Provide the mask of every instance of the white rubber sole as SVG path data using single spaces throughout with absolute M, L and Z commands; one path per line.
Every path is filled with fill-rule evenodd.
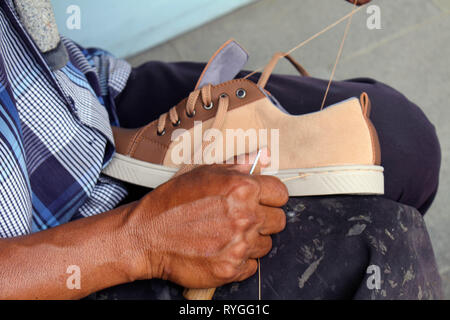
M 275 173 L 264 172 L 263 174 L 276 176 L 285 183 L 290 196 L 308 196 L 338 194 L 364 194 L 371 195 L 384 194 L 384 182 L 383 167 L 372 165 L 352 166 L 344 166 L 326 167 L 307 169 L 296 169 L 280 170 Z M 134 184 L 151 188 L 155 188 L 167 181 L 177 172 L 177 169 L 138 160 L 119 154 L 115 154 L 109 165 L 102 171 L 105 175 Z

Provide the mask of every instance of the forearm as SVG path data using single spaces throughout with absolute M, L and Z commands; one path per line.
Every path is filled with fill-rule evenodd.
M 269 252 L 272 245 L 270 235 L 281 231 L 285 224 L 285 214 L 280 207 L 287 202 L 288 193 L 284 184 L 276 178 L 267 176 L 248 176 L 252 161 L 245 165 L 227 166 L 216 165 L 199 167 L 183 175 L 174 178 L 149 193 L 138 201 L 97 216 L 78 220 L 49 230 L 18 238 L 0 240 L 0 299 L 60 299 L 81 298 L 107 287 L 140 279 L 158 278 L 168 280 L 189 288 L 211 288 L 235 281 L 242 281 L 256 272 L 257 265 L 256 260 Z M 81 281 L 79 289 L 74 289 L 67 285 L 71 275 L 66 272 L 71 265 L 79 267 Z
M 127 216 L 133 204 L 100 215 L 71 222 L 51 229 L 26 236 L 16 238 L 0 240 L 0 299 L 72 299 L 81 298 L 104 288 L 123 283 L 133 281 L 135 276 L 134 263 L 137 257 L 128 235 L 127 224 Z M 66 282 L 72 274 L 66 272 L 69 266 L 78 266 L 80 271 L 80 288 L 70 289 Z

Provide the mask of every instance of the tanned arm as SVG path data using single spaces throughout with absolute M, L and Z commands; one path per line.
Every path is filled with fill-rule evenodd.
M 107 287 L 140 279 L 160 278 L 169 280 L 188 288 L 202 288 L 217 287 L 229 282 L 245 280 L 257 271 L 256 259 L 268 253 L 272 244 L 270 235 L 281 231 L 285 225 L 285 214 L 280 208 L 289 198 L 285 187 L 277 178 L 266 176 L 247 176 L 250 167 L 215 165 L 199 168 L 169 181 L 151 192 L 139 201 L 93 217 L 82 219 L 27 236 L 0 240 L 0 299 L 78 299 Z M 68 289 L 67 281 L 71 274 L 66 273 L 68 266 L 78 266 L 81 273 L 81 289 Z
M 126 226 L 125 219 L 132 207 L 131 205 L 96 216 L 78 220 L 47 230 L 30 235 L 16 238 L 0 240 L 0 299 L 74 299 L 81 298 L 101 289 L 134 280 L 135 275 L 133 270 L 136 253 L 130 245 L 130 241 Z M 66 273 L 68 267 L 74 265 L 80 267 L 81 289 L 69 289 L 66 283 L 71 274 Z

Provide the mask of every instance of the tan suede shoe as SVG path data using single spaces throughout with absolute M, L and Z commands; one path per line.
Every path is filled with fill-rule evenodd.
M 166 114 L 144 127 L 136 129 L 113 128 L 117 152 L 103 173 L 120 180 L 148 187 L 154 188 L 168 180 L 184 165 L 220 163 L 237 155 L 254 151 L 265 146 L 271 151 L 271 166 L 262 173 L 279 177 L 286 185 L 291 196 L 301 196 L 335 194 L 384 194 L 383 169 L 380 165 L 380 148 L 376 131 L 369 118 L 371 104 L 365 92 L 358 98 L 352 98 L 314 113 L 299 116 L 289 115 L 264 88 L 278 60 L 286 55 L 279 53 L 275 55 L 262 74 L 257 84 L 247 79 L 233 79 L 247 61 L 247 53 L 235 42 L 230 40 L 221 47 L 211 59 L 202 74 L 194 91 Z M 286 56 L 301 74 L 307 75 L 305 70 L 290 57 Z

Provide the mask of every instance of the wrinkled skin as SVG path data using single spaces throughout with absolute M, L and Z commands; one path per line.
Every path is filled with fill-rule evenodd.
M 244 173 L 250 171 L 248 166 L 229 166 L 214 165 L 209 167 L 202 167 L 170 181 L 157 189 L 142 200 L 131 214 L 137 216 L 129 218 L 136 227 L 136 246 L 143 250 L 144 270 L 148 270 L 149 274 L 143 273 L 145 278 L 163 278 L 189 288 L 216 287 L 234 281 L 241 281 L 253 275 L 257 269 L 257 263 L 255 259 L 266 255 L 272 247 L 272 241 L 270 235 L 282 231 L 285 226 L 285 215 L 281 207 L 288 201 L 288 194 L 284 185 L 277 178 L 266 176 L 250 176 Z M 166 199 L 158 202 L 157 211 L 148 216 L 145 208 L 154 205 L 156 199 Z
M 262 257 L 270 251 L 272 244 L 270 235 L 282 231 L 285 226 L 285 215 L 280 207 L 288 201 L 288 194 L 284 184 L 274 177 L 254 175 L 249 177 L 250 165 L 213 165 L 199 168 L 171 180 L 149 193 L 140 200 L 93 217 L 78 220 L 47 230 L 26 236 L 9 239 L 0 239 L 0 299 L 62 299 L 81 298 L 105 288 L 139 279 L 163 278 L 189 288 L 214 287 L 248 278 L 257 271 L 257 263 L 255 258 Z M 77 265 L 81 271 L 81 288 L 73 290 L 67 288 L 67 267 Z

